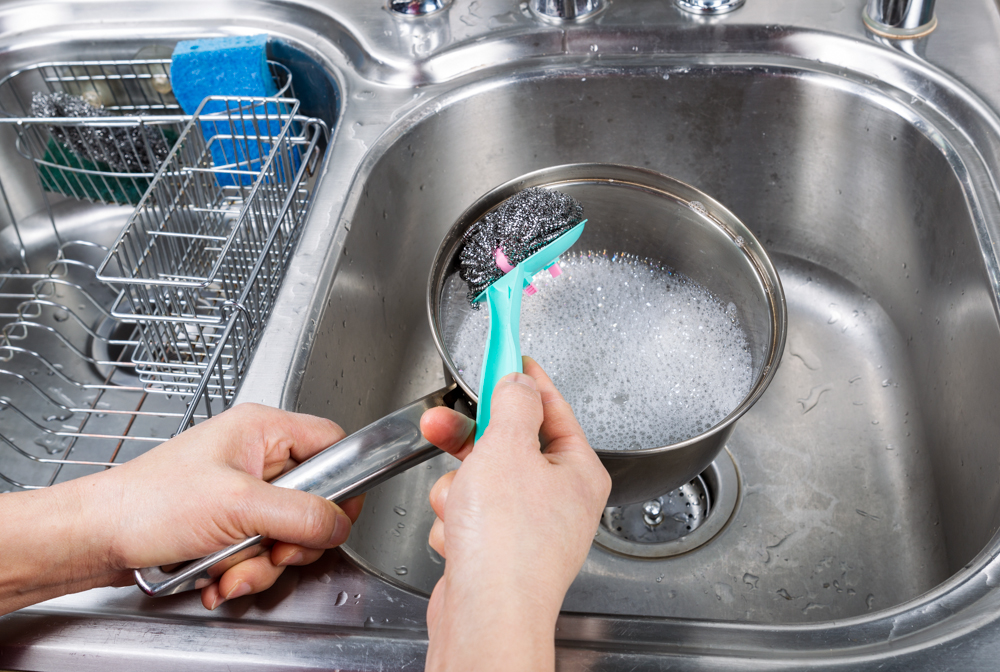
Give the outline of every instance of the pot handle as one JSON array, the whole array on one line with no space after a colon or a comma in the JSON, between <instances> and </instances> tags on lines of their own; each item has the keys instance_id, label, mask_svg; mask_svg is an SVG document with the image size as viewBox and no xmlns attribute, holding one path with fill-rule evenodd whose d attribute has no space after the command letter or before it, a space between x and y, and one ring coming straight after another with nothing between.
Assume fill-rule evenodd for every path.
<instances>
[{"instance_id":1,"label":"pot handle","mask_svg":"<svg viewBox=\"0 0 1000 672\"><path fill-rule=\"evenodd\" d=\"M418 426L423 412L437 406L455 407L465 396L455 383L402 408L334 444L273 481L273 485L313 493L331 501L342 500L362 493L393 476L437 455L440 451L424 439ZM137 569L134 573L136 585L151 598L207 587L229 568L266 550L261 536L257 535L227 548L168 572L159 567ZM469 409L458 408L467 414Z\"/></svg>"}]
</instances>

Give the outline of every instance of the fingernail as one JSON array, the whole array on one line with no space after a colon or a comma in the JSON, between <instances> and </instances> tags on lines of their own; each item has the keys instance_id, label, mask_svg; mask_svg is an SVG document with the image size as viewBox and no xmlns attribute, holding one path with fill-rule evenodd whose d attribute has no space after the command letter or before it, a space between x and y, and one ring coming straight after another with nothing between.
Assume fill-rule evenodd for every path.
<instances>
[{"instance_id":1,"label":"fingernail","mask_svg":"<svg viewBox=\"0 0 1000 672\"><path fill-rule=\"evenodd\" d=\"M277 566L282 566L293 565L297 564L301 562L303 558L303 553L299 551L290 554L279 562Z\"/></svg>"},{"instance_id":2,"label":"fingernail","mask_svg":"<svg viewBox=\"0 0 1000 672\"><path fill-rule=\"evenodd\" d=\"M226 600L220 596L222 595L216 595L209 609L213 611L222 603Z\"/></svg>"},{"instance_id":3,"label":"fingernail","mask_svg":"<svg viewBox=\"0 0 1000 672\"><path fill-rule=\"evenodd\" d=\"M465 416L463 416L466 425L465 436L467 437L475 430L476 424L475 419Z\"/></svg>"},{"instance_id":4,"label":"fingernail","mask_svg":"<svg viewBox=\"0 0 1000 672\"><path fill-rule=\"evenodd\" d=\"M225 600L232 600L243 596L249 594L251 590L251 586L244 582L238 582L229 592L225 597Z\"/></svg>"},{"instance_id":5,"label":"fingernail","mask_svg":"<svg viewBox=\"0 0 1000 672\"><path fill-rule=\"evenodd\" d=\"M349 535L351 527L351 520L344 514L341 513L337 515L334 532L331 536L330 541L330 545L338 545L344 542Z\"/></svg>"},{"instance_id":6,"label":"fingernail","mask_svg":"<svg viewBox=\"0 0 1000 672\"><path fill-rule=\"evenodd\" d=\"M528 387L533 390L537 389L535 381L532 377L522 373L515 373L517 372L506 375L502 380L503 382L520 384Z\"/></svg>"}]
</instances>

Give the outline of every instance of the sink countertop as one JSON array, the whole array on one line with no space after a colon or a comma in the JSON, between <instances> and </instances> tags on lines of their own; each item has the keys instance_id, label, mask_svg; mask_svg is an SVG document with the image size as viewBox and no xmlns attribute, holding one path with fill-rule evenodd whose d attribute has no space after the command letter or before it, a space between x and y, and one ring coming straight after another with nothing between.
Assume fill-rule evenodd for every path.
<instances>
[{"instance_id":1,"label":"sink countertop","mask_svg":"<svg viewBox=\"0 0 1000 672\"><path fill-rule=\"evenodd\" d=\"M0 49L27 50L94 31L111 40L139 31L162 34L165 41L211 34L267 31L312 49L314 58L336 71L344 105L310 217L260 347L270 355L268 365L253 364L238 399L291 408L321 302L313 300L335 273L349 224L344 215L361 196L356 186L382 146L436 107L455 89L527 64L537 68L568 58L578 67L615 68L640 57L681 64L687 54L709 49L721 59L738 57L755 41L768 41L773 56L814 63L816 68L842 69L926 99L927 108L946 109L948 101L923 88L927 78L953 77L996 118L1000 105L1000 10L996 0L939 0L939 29L914 47L930 66L891 67L915 58L901 51L873 64L871 50L889 50L864 34L860 0L751 0L739 11L707 22L687 16L665 0L616 0L597 21L564 29L534 21L514 3L497 0L458 0L440 16L421 21L393 17L376 2L318 0L275 4L263 2L150 2L139 17L131 3L96 0L84 3L0 2ZM150 600L134 588L104 589L61 598L0 618L0 668L45 670L127 668L216 670L241 666L280 669L422 670L426 646L425 599L364 571L337 551L311 566L290 569L270 591L231 602L209 614L193 594ZM995 540L966 570L935 591L934 599L849 620L792 626L564 614L559 621L559 669L803 669L992 669L1000 654L1000 551ZM442 375L435 371L398 393L404 401L438 385ZM970 141L1000 162L1000 134L985 132Z\"/></svg>"}]
</instances>

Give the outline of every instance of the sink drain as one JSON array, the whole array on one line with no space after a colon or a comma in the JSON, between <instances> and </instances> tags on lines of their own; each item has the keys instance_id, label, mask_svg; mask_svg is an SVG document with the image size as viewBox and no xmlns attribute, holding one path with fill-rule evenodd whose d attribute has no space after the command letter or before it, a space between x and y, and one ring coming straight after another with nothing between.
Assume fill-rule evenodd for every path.
<instances>
[{"instance_id":1,"label":"sink drain","mask_svg":"<svg viewBox=\"0 0 1000 672\"><path fill-rule=\"evenodd\" d=\"M642 558L663 558L689 552L707 543L723 529L735 510L739 493L739 483L735 465L729 451L725 449L708 468L694 479L678 488L653 499L644 502L606 509L594 541L606 549L625 555Z\"/></svg>"}]
</instances>

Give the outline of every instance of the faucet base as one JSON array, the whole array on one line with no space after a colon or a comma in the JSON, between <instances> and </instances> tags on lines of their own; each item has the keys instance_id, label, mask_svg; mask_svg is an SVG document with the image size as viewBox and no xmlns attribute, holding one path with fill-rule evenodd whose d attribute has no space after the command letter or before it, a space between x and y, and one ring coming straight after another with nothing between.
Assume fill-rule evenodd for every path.
<instances>
[{"instance_id":1,"label":"faucet base","mask_svg":"<svg viewBox=\"0 0 1000 672\"><path fill-rule=\"evenodd\" d=\"M899 40L908 40L921 38L926 36L935 30L938 24L936 15L927 23L916 28L897 28L883 24L871 18L866 9L862 13L864 22L867 30L874 34L885 38Z\"/></svg>"}]
</instances>

